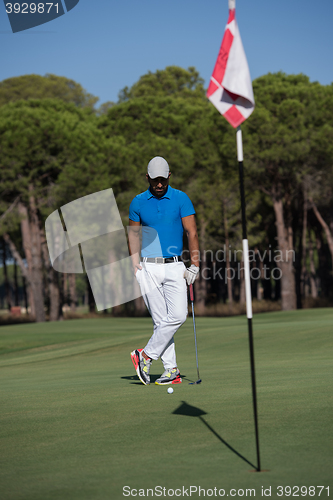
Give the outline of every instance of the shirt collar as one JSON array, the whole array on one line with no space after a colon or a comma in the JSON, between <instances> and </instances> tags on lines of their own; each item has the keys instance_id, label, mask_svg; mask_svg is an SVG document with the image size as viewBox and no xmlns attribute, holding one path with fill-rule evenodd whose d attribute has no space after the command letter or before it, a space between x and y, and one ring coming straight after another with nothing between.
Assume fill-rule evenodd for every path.
<instances>
[{"instance_id":1,"label":"shirt collar","mask_svg":"<svg viewBox=\"0 0 333 500\"><path fill-rule=\"evenodd\" d=\"M147 193L147 199L155 198L156 199L165 199L163 198L171 199L172 191L172 189L170 185L169 185L167 190L165 194L160 198L155 197L151 192L149 187Z\"/></svg>"}]
</instances>

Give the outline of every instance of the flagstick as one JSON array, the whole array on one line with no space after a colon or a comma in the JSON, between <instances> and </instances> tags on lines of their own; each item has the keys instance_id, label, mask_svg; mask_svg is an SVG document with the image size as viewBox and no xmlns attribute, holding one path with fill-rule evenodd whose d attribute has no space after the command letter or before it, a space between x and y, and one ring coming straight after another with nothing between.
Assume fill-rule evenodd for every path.
<instances>
[{"instance_id":1,"label":"flagstick","mask_svg":"<svg viewBox=\"0 0 333 500\"><path fill-rule=\"evenodd\" d=\"M257 461L257 471L261 471L260 463L259 442L258 425L257 406L256 387L255 372L254 351L252 325L252 304L250 280L249 251L248 246L246 222L244 185L243 176L243 153L242 134L241 127L238 125L236 134L237 146L237 152L239 167L239 176L241 200L242 222L243 248L244 269L245 275L246 306L248 322L249 341L251 368L252 390L254 415L256 439Z\"/></svg>"}]
</instances>

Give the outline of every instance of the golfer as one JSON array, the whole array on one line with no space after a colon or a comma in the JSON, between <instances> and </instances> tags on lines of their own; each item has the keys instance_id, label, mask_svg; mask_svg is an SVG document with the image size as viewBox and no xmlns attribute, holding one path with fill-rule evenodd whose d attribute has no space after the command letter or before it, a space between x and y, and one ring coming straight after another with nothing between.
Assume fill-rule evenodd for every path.
<instances>
[{"instance_id":1,"label":"golfer","mask_svg":"<svg viewBox=\"0 0 333 500\"><path fill-rule=\"evenodd\" d=\"M193 284L199 272L199 246L193 204L184 192L172 188L169 184L170 172L168 163L164 158L157 156L149 162L146 176L149 184L148 190L138 195L132 200L129 211L129 223L131 227L130 250L134 272L147 308L153 320L153 334L144 348L134 350L130 355L138 376L143 384L147 385L151 382L149 374L152 361L161 358L165 372L154 382L159 385L182 383L176 359L174 336L181 325L185 322L187 314L187 285ZM188 239L191 264L187 270L181 258L183 247L183 233L184 229ZM140 226L142 226L142 248L140 261Z\"/></svg>"}]
</instances>

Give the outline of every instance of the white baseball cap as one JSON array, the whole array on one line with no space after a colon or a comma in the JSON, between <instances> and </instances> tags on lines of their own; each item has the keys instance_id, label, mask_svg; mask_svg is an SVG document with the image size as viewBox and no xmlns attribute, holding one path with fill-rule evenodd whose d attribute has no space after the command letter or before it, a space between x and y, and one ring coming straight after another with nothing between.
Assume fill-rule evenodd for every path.
<instances>
[{"instance_id":1,"label":"white baseball cap","mask_svg":"<svg viewBox=\"0 0 333 500\"><path fill-rule=\"evenodd\" d=\"M163 157L157 156L151 160L148 164L147 172L149 177L152 179L159 177L169 178L169 166L167 162Z\"/></svg>"}]
</instances>

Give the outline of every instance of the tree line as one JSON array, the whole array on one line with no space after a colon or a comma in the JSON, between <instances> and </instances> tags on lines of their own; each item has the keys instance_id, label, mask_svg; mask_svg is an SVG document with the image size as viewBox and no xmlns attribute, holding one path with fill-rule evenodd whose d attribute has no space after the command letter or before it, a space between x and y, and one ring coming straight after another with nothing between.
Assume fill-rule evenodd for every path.
<instances>
[{"instance_id":1,"label":"tree line","mask_svg":"<svg viewBox=\"0 0 333 500\"><path fill-rule=\"evenodd\" d=\"M197 306L203 313L208 303L222 301L229 303L245 301L241 245L241 222L235 132L206 99L203 80L194 67L186 69L172 66L143 76L132 87L121 90L117 103L107 102L96 108L97 98L86 92L81 85L64 77L29 75L0 81L0 253L3 266L3 290L8 298L10 289L6 263L11 258L18 267L23 280L26 300L36 321L59 320L65 299L74 309L77 302L76 276L57 273L51 266L45 239L45 220L54 210L80 197L112 187L125 226L128 222L128 207L133 197L147 188L145 176L147 162L156 154L167 158L172 173L171 185L186 192L192 200L196 210L200 245L201 274L195 285ZM303 75L287 75L282 72L263 76L253 81L256 106L252 115L243 125L245 182L253 296L259 299L280 300L283 310L301 308L308 296L332 301L333 223L332 189L333 185L333 85L324 86ZM143 310L141 300L122 306L128 314L140 314ZM87 295L91 311L95 307L88 282Z\"/></svg>"}]
</instances>

